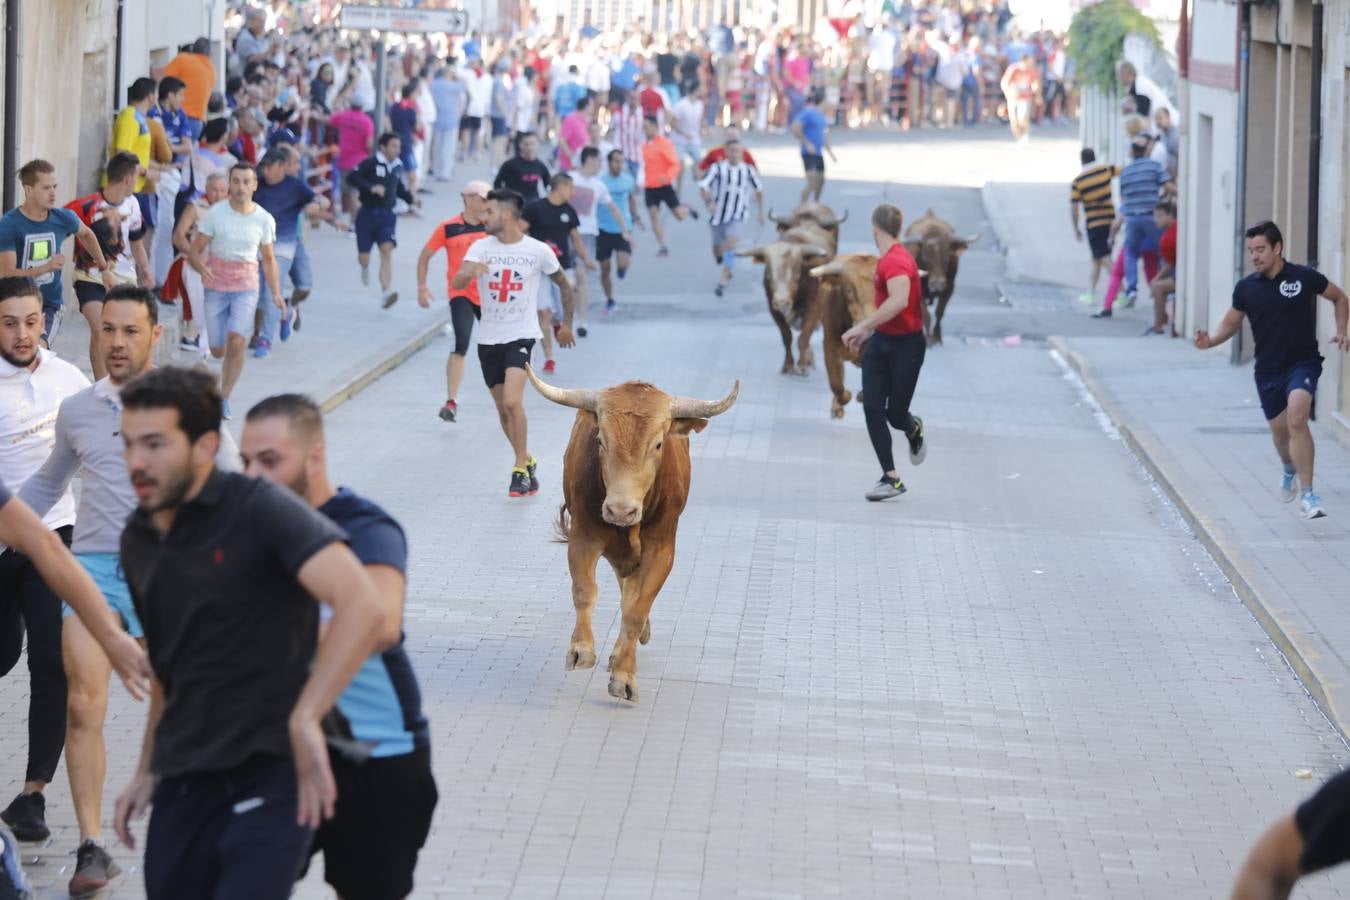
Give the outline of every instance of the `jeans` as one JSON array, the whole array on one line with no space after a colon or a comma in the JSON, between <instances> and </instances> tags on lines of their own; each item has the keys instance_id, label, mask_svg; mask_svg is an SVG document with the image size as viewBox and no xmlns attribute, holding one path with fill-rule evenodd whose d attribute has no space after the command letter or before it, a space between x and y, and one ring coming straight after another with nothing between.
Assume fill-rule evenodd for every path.
<instances>
[{"instance_id":1,"label":"jeans","mask_svg":"<svg viewBox=\"0 0 1350 900\"><path fill-rule=\"evenodd\" d=\"M795 121L797 116L802 110L805 104L805 95L803 92L791 87L785 87L785 94L789 105L788 118L788 122L789 126Z\"/></svg>"},{"instance_id":2,"label":"jeans","mask_svg":"<svg viewBox=\"0 0 1350 900\"><path fill-rule=\"evenodd\" d=\"M176 168L168 168L161 172L156 187L159 211L159 223L154 232L149 254L152 272L156 285L163 284L176 253L172 243L173 233L176 222L174 216L175 204L179 190L182 185L182 173Z\"/></svg>"},{"instance_id":3,"label":"jeans","mask_svg":"<svg viewBox=\"0 0 1350 900\"><path fill-rule=\"evenodd\" d=\"M979 83L973 79L967 78L962 84L960 91L961 118L964 124L971 125L978 123L980 119L980 90Z\"/></svg>"},{"instance_id":4,"label":"jeans","mask_svg":"<svg viewBox=\"0 0 1350 900\"><path fill-rule=\"evenodd\" d=\"M1146 214L1127 215L1125 222L1125 284L1127 294L1136 292L1139 260L1146 253L1158 253L1160 234L1151 211Z\"/></svg>"},{"instance_id":5,"label":"jeans","mask_svg":"<svg viewBox=\"0 0 1350 900\"><path fill-rule=\"evenodd\" d=\"M51 782L63 749L66 726L67 684L62 657L62 601L47 586L28 557L8 549L0 557L0 676L8 674L19 661L25 632L28 640L27 665L29 673L27 781ZM56 530L66 544L70 544L73 528L66 526Z\"/></svg>"},{"instance_id":6,"label":"jeans","mask_svg":"<svg viewBox=\"0 0 1350 900\"><path fill-rule=\"evenodd\" d=\"M306 248L302 241L294 244L274 244L274 250L282 283L289 277L293 289L312 289L313 283L312 271ZM259 302L264 314L264 320L262 336L273 343L277 340L282 311L272 301L271 292L261 271L260 265L260 275Z\"/></svg>"}]
</instances>

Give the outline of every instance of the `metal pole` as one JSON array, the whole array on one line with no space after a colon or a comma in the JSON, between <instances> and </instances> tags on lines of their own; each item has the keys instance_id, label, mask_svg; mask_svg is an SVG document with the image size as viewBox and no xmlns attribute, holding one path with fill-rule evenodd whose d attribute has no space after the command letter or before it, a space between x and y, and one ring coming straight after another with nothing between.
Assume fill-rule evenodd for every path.
<instances>
[{"instance_id":1,"label":"metal pole","mask_svg":"<svg viewBox=\"0 0 1350 900\"><path fill-rule=\"evenodd\" d=\"M376 100L374 109L370 111L377 139L384 129L384 116L387 103L385 93L386 65L387 53L385 32L381 31L378 38L375 83Z\"/></svg>"},{"instance_id":2,"label":"metal pole","mask_svg":"<svg viewBox=\"0 0 1350 900\"><path fill-rule=\"evenodd\" d=\"M16 204L16 190L15 183L18 166L18 119L19 115L18 96L20 34L19 23L20 0L5 0L4 94L3 99L4 122L3 126L4 178L2 196L3 210L13 209Z\"/></svg>"},{"instance_id":3,"label":"metal pole","mask_svg":"<svg viewBox=\"0 0 1350 900\"><path fill-rule=\"evenodd\" d=\"M1236 152L1235 217L1236 225L1234 267L1234 282L1242 279L1244 270L1246 215L1247 144L1250 95L1249 89L1251 28L1249 0L1240 0L1240 16L1238 126ZM1239 330L1232 343L1230 361L1236 365L1242 361L1244 332Z\"/></svg>"},{"instance_id":4,"label":"metal pole","mask_svg":"<svg viewBox=\"0 0 1350 900\"><path fill-rule=\"evenodd\" d=\"M1324 13L1324 3L1320 0L1314 0L1313 7L1311 63L1310 118L1307 229L1307 258L1309 267L1315 268L1319 265L1320 165L1322 138L1322 112Z\"/></svg>"}]
</instances>

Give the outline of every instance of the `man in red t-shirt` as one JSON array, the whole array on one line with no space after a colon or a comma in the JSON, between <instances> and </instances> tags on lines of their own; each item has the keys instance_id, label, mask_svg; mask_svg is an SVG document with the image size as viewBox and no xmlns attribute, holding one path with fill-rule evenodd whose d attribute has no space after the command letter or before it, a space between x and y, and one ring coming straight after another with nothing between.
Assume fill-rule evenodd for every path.
<instances>
[{"instance_id":1,"label":"man in red t-shirt","mask_svg":"<svg viewBox=\"0 0 1350 900\"><path fill-rule=\"evenodd\" d=\"M728 126L724 131L724 143L709 150L702 159L698 162L697 167L699 174L706 173L711 165L726 158L726 142L740 141L739 129L734 126ZM748 149L743 149L744 162L757 168L757 163Z\"/></svg>"},{"instance_id":2,"label":"man in red t-shirt","mask_svg":"<svg viewBox=\"0 0 1350 900\"><path fill-rule=\"evenodd\" d=\"M1155 320L1153 325L1145 334L1164 334L1168 321L1166 304L1168 295L1176 291L1175 273L1176 269L1177 218L1175 205L1169 201L1161 201L1156 206L1154 212L1155 223L1161 231L1159 250L1164 266L1150 282L1150 291L1153 297ZM1176 336L1175 328L1171 333Z\"/></svg>"},{"instance_id":3,"label":"man in red t-shirt","mask_svg":"<svg viewBox=\"0 0 1350 900\"><path fill-rule=\"evenodd\" d=\"M466 184L462 191L463 213L437 225L420 253L417 265L418 301L423 308L430 308L432 293L427 284L428 269L431 258L443 247L447 256L447 283L453 282L469 247L486 236L484 221L487 197L492 187L485 181L475 180ZM442 420L453 423L457 417L457 393L462 381L474 322L482 317L477 279L473 279L463 289L455 290L452 284L448 289L454 345L446 365L447 400L438 413Z\"/></svg>"},{"instance_id":4,"label":"man in red t-shirt","mask_svg":"<svg viewBox=\"0 0 1350 900\"><path fill-rule=\"evenodd\" d=\"M880 255L874 276L875 310L842 335L844 345L855 352L862 347L861 361L864 411L868 433L882 470L882 477L865 495L870 502L896 497L907 490L894 467L890 427L906 434L911 464L919 465L927 455L922 420L909 412L926 349L919 268L914 258L899 240L903 221L901 210L892 204L880 204L871 215L872 234Z\"/></svg>"},{"instance_id":5,"label":"man in red t-shirt","mask_svg":"<svg viewBox=\"0 0 1350 900\"><path fill-rule=\"evenodd\" d=\"M664 92L660 89L657 76L653 73L647 76L645 85L638 96L644 117L655 118L664 133L667 115L670 111L669 100Z\"/></svg>"}]
</instances>

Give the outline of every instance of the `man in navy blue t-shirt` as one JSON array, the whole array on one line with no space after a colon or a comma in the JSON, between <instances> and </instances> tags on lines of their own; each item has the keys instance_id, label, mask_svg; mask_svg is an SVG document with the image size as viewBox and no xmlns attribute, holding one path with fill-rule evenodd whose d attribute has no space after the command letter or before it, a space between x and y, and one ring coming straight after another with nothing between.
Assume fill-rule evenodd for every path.
<instances>
[{"instance_id":1,"label":"man in navy blue t-shirt","mask_svg":"<svg viewBox=\"0 0 1350 900\"><path fill-rule=\"evenodd\" d=\"M287 393L265 399L248 411L240 446L247 474L286 485L348 534L350 547L377 587L385 607L384 650L369 657L342 695L325 723L338 799L335 816L317 830L313 852L324 852L325 879L341 897L409 897L418 855L427 837L438 797L430 760L429 724L422 712L420 688L403 645L402 622L408 545L402 528L385 510L345 488L334 489L327 476L322 418L318 406L307 397Z\"/></svg>"},{"instance_id":2,"label":"man in navy blue t-shirt","mask_svg":"<svg viewBox=\"0 0 1350 900\"><path fill-rule=\"evenodd\" d=\"M269 355L279 330L281 340L288 340L292 321L298 321L298 304L307 298L313 286L312 274L303 250L300 222L301 214L328 215L329 205L326 197L320 197L300 178L287 172L288 165L298 154L293 147L279 146L267 151L258 166L258 187L254 194L254 202L272 215L276 223L274 252L281 275L289 277L293 288L292 296L286 299L287 310L285 316L272 300L264 278L260 283L259 306L251 345L257 358Z\"/></svg>"},{"instance_id":3,"label":"man in navy blue t-shirt","mask_svg":"<svg viewBox=\"0 0 1350 900\"><path fill-rule=\"evenodd\" d=\"M1234 290L1232 304L1214 335L1198 328L1193 343L1202 350L1222 344L1240 330L1244 316L1250 320L1255 342L1255 380L1262 407L1283 465L1281 499L1288 503L1298 497L1302 514L1311 520L1326 515L1313 488L1314 445L1309 422L1323 358L1318 350L1316 297L1322 295L1335 303L1335 334L1330 342L1343 351L1349 351L1350 297L1318 271L1284 261L1282 233L1273 222L1263 221L1246 230L1247 250L1255 272L1240 280Z\"/></svg>"}]
</instances>

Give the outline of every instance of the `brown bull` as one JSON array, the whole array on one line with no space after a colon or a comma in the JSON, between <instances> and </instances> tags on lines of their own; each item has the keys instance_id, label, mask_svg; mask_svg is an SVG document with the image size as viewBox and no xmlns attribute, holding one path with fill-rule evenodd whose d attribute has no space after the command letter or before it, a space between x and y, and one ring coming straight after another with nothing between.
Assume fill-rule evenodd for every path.
<instances>
[{"instance_id":1,"label":"brown bull","mask_svg":"<svg viewBox=\"0 0 1350 900\"><path fill-rule=\"evenodd\" d=\"M924 300L923 315L925 331L930 345L942 343L941 321L954 290L960 256L979 237L958 237L951 224L940 218L930 209L906 229L903 243L914 257L919 268L928 272L921 282ZM928 307L936 302L936 308L931 314Z\"/></svg>"},{"instance_id":2,"label":"brown bull","mask_svg":"<svg viewBox=\"0 0 1350 900\"><path fill-rule=\"evenodd\" d=\"M844 386L844 360L860 366L860 352L852 351L843 344L841 336L875 309L873 280L878 260L877 254L854 253L837 256L831 261L813 268L809 274L821 280L821 320L823 328L823 350L827 375L832 394L831 418L842 418L853 394Z\"/></svg>"},{"instance_id":3,"label":"brown bull","mask_svg":"<svg viewBox=\"0 0 1350 900\"><path fill-rule=\"evenodd\" d=\"M780 331L786 356L780 372L804 375L814 366L814 356L810 346L811 338L820 317L819 280L809 274L809 268L833 257L835 241L826 230L811 222L790 227L773 243L738 252L739 256L749 257L764 265L764 287L771 315ZM798 350L795 363L792 350L792 333L795 328L799 333L797 340Z\"/></svg>"},{"instance_id":4,"label":"brown bull","mask_svg":"<svg viewBox=\"0 0 1350 900\"><path fill-rule=\"evenodd\" d=\"M596 656L591 620L597 595L596 566L601 555L610 562L621 587L622 626L609 660L609 694L630 701L637 701L636 646L650 641L650 610L674 563L677 524L687 499L691 473L688 434L704 430L710 418L729 410L738 396L739 380L725 399L712 401L672 397L649 384L632 381L597 391L562 389L546 384L527 368L527 374L537 391L553 402L578 410L563 462L564 499L557 526L567 546L576 623L566 658L566 670L594 667Z\"/></svg>"}]
</instances>

